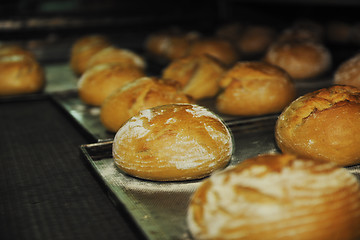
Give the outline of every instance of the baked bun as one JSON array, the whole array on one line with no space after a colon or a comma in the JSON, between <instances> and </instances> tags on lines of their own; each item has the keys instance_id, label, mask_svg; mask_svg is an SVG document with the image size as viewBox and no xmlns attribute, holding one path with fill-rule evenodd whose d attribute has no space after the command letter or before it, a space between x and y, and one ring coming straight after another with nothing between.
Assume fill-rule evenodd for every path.
<instances>
[{"instance_id":1,"label":"baked bun","mask_svg":"<svg viewBox=\"0 0 360 240\"><path fill-rule=\"evenodd\" d=\"M100 106L106 98L119 88L126 84L139 78L145 76L143 70L136 67L123 67L122 65L112 64L100 64L86 70L81 77L78 83L78 91L80 99L87 104L96 106Z\"/></svg>"},{"instance_id":2,"label":"baked bun","mask_svg":"<svg viewBox=\"0 0 360 240\"><path fill-rule=\"evenodd\" d=\"M341 166L353 165L360 163L360 90L354 87L337 85L312 92L300 97L291 103L281 114L276 123L275 132L276 141L279 147L283 152L295 154L302 157L326 160L334 162Z\"/></svg>"},{"instance_id":3,"label":"baked bun","mask_svg":"<svg viewBox=\"0 0 360 240\"><path fill-rule=\"evenodd\" d=\"M125 85L106 98L101 107L100 118L102 123L106 129L112 132L117 132L121 125L131 117L140 111L149 108L161 105L176 103L191 103L191 98L185 94L179 91L177 87L166 83L162 80L155 77L143 77Z\"/></svg>"},{"instance_id":4,"label":"baked bun","mask_svg":"<svg viewBox=\"0 0 360 240\"><path fill-rule=\"evenodd\" d=\"M289 73L292 78L297 81L304 80L320 76L320 75L325 73L331 67L332 61L331 54L327 48L323 44L311 41L286 41L282 42L277 42L272 44L268 49L265 55L264 60L270 63L278 66L282 68Z\"/></svg>"},{"instance_id":5,"label":"baked bun","mask_svg":"<svg viewBox=\"0 0 360 240\"><path fill-rule=\"evenodd\" d=\"M293 83L289 74L279 67L263 62L251 61L249 62L245 61L243 62L239 62L226 72L220 80L220 85L223 90L217 97L216 102L216 109L220 112L225 114L249 116L250 115L260 115L279 112L291 102L295 97L296 93L294 83Z\"/></svg>"},{"instance_id":6,"label":"baked bun","mask_svg":"<svg viewBox=\"0 0 360 240\"><path fill-rule=\"evenodd\" d=\"M243 55L248 56L255 56L261 55L266 52L267 49L274 40L275 38L275 32L273 28L267 26L257 25L250 25L252 26L247 26L239 36L235 43L242 56Z\"/></svg>"},{"instance_id":7,"label":"baked bun","mask_svg":"<svg viewBox=\"0 0 360 240\"><path fill-rule=\"evenodd\" d=\"M143 179L159 181L177 181L197 179L205 177L209 175L214 171L223 168L229 163L232 153L233 148L231 135L229 131L222 121L218 117L208 110L200 106L188 104L171 104L156 107L144 110L134 116L125 123L115 135L113 146L113 154L115 165L128 174Z\"/></svg>"},{"instance_id":8,"label":"baked bun","mask_svg":"<svg viewBox=\"0 0 360 240\"><path fill-rule=\"evenodd\" d=\"M200 38L192 42L189 52L188 56L189 55L194 56L198 56L206 54L211 56L217 59L223 63L223 64L230 65L237 61L239 57L239 56L235 47L231 42L225 39L215 38Z\"/></svg>"},{"instance_id":9,"label":"baked bun","mask_svg":"<svg viewBox=\"0 0 360 240\"><path fill-rule=\"evenodd\" d=\"M202 55L200 56L190 56L178 59L173 61L163 70L162 77L164 79L170 79L179 83L183 92L189 95L195 99L200 99L208 97L212 97L216 95L219 89L219 80L221 76L225 71L225 68L215 59L207 55Z\"/></svg>"},{"instance_id":10,"label":"baked bun","mask_svg":"<svg viewBox=\"0 0 360 240\"><path fill-rule=\"evenodd\" d=\"M353 240L360 239L360 187L356 177L345 169L324 161L305 159L291 155L267 154L248 159L234 167L214 174L202 183L193 195L188 207L187 222L194 239L226 239L279 240L289 239L296 240L326 240L330 239Z\"/></svg>"},{"instance_id":11,"label":"baked bun","mask_svg":"<svg viewBox=\"0 0 360 240\"><path fill-rule=\"evenodd\" d=\"M360 54L356 54L356 55L347 60L341 64L335 72L334 75L334 82L335 84L356 86L354 87L360 88Z\"/></svg>"},{"instance_id":12,"label":"baked bun","mask_svg":"<svg viewBox=\"0 0 360 240\"><path fill-rule=\"evenodd\" d=\"M73 71L78 75L80 75L86 70L89 59L95 54L101 50L111 45L110 41L104 36L100 35L91 35L85 36L80 38L76 40L72 46L70 56L70 65Z\"/></svg>"},{"instance_id":13,"label":"baked bun","mask_svg":"<svg viewBox=\"0 0 360 240\"><path fill-rule=\"evenodd\" d=\"M87 68L90 68L95 66L99 64L110 63L115 64L113 63L119 64L125 67L137 67L141 69L145 69L146 65L145 60L139 55L132 51L127 49L123 49L112 46L105 48L93 55L89 60L87 64Z\"/></svg>"},{"instance_id":14,"label":"baked bun","mask_svg":"<svg viewBox=\"0 0 360 240\"><path fill-rule=\"evenodd\" d=\"M0 55L0 95L11 95L22 94L35 93L43 90L45 83L45 74L43 69L41 65L34 59L25 55L20 54L8 55L7 54L3 56Z\"/></svg>"}]
</instances>

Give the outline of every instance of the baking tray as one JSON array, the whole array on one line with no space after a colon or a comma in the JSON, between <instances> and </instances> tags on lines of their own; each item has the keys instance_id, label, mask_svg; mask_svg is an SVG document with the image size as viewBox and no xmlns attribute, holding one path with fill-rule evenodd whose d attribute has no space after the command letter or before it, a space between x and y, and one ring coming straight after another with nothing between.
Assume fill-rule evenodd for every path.
<instances>
[{"instance_id":1,"label":"baking tray","mask_svg":"<svg viewBox=\"0 0 360 240\"><path fill-rule=\"evenodd\" d=\"M80 146L81 151L86 160L93 168L105 185L114 204L125 207L145 236L150 240L187 240L192 239L188 231L186 223L186 213L190 197L199 185L204 179L194 181L172 182L158 182L143 180L127 175L115 166L112 156L112 141L89 144ZM278 117L275 116L257 121L236 124L230 128L234 138L235 149L229 166L237 164L248 158L267 153L279 153L274 138L274 126ZM359 178L360 166L354 166L347 169Z\"/></svg>"}]
</instances>

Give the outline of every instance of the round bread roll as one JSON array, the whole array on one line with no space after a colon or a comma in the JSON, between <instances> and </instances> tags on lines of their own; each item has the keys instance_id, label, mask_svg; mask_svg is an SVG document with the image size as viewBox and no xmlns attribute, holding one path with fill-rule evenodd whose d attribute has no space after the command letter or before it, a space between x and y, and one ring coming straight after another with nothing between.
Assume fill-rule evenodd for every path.
<instances>
[{"instance_id":1,"label":"round bread roll","mask_svg":"<svg viewBox=\"0 0 360 240\"><path fill-rule=\"evenodd\" d=\"M242 55L252 56L261 54L265 53L267 49L274 40L275 38L275 31L271 27L258 25L254 25L252 26L247 26L239 36L235 44L238 49Z\"/></svg>"},{"instance_id":2,"label":"round bread roll","mask_svg":"<svg viewBox=\"0 0 360 240\"><path fill-rule=\"evenodd\" d=\"M353 240L360 239L360 187L356 177L346 170L326 161L304 159L291 155L267 154L245 160L236 166L214 174L202 183L191 198L188 209L187 222L194 239L202 239L206 240L221 239L282 240L286 239L297 240L326 240L330 239Z\"/></svg>"},{"instance_id":3,"label":"round bread roll","mask_svg":"<svg viewBox=\"0 0 360 240\"><path fill-rule=\"evenodd\" d=\"M192 42L189 52L189 54L187 55L198 56L206 54L211 56L217 59L223 63L227 65L230 65L237 61L239 57L236 49L234 45L229 41L225 39L215 38L200 38Z\"/></svg>"},{"instance_id":4,"label":"round bread roll","mask_svg":"<svg viewBox=\"0 0 360 240\"><path fill-rule=\"evenodd\" d=\"M219 89L219 80L221 76L225 71L225 68L215 59L207 55L203 55L199 56L190 56L182 58L175 60L166 67L163 71L162 78L165 79L170 79L179 83L183 92L189 95L195 99L200 99L208 97L213 97L218 93Z\"/></svg>"},{"instance_id":5,"label":"round bread roll","mask_svg":"<svg viewBox=\"0 0 360 240\"><path fill-rule=\"evenodd\" d=\"M164 81L155 77L143 77L125 85L106 98L101 107L100 118L102 123L108 131L115 132L120 128L123 123L140 111L149 108L161 105L176 103L189 103L192 101L190 97L179 91L177 87L164 82Z\"/></svg>"},{"instance_id":6,"label":"round bread roll","mask_svg":"<svg viewBox=\"0 0 360 240\"><path fill-rule=\"evenodd\" d=\"M266 52L264 60L270 63L278 66L282 68L289 73L294 80L299 81L317 77L326 72L331 67L332 61L331 53L329 51L323 44L310 41L285 41L283 42L277 42L272 44Z\"/></svg>"},{"instance_id":7,"label":"round bread roll","mask_svg":"<svg viewBox=\"0 0 360 240\"><path fill-rule=\"evenodd\" d=\"M119 88L130 82L135 80L146 75L143 70L136 67L123 67L122 65L114 64L100 64L86 70L83 74L78 82L78 91L80 99L87 104L95 106L100 106L108 96Z\"/></svg>"},{"instance_id":8,"label":"round bread roll","mask_svg":"<svg viewBox=\"0 0 360 240\"><path fill-rule=\"evenodd\" d=\"M229 162L231 158L233 148L232 137L229 131L222 121L218 117L208 110L197 105L187 104L170 104L147 109L142 111L127 121L119 130L115 136L113 144L113 154L115 165L128 174L143 179L159 181L177 181L199 179L208 176L214 171L225 167Z\"/></svg>"},{"instance_id":9,"label":"round bread roll","mask_svg":"<svg viewBox=\"0 0 360 240\"><path fill-rule=\"evenodd\" d=\"M89 60L86 67L89 68L93 67L99 64L109 63L113 63L120 64L125 67L137 67L141 69L145 69L146 65L145 60L139 55L130 50L126 49L117 48L117 47L110 46L101 50L92 56Z\"/></svg>"},{"instance_id":10,"label":"round bread roll","mask_svg":"<svg viewBox=\"0 0 360 240\"><path fill-rule=\"evenodd\" d=\"M40 91L44 89L45 83L45 75L44 71L42 67L37 61L32 58L22 54L18 55L8 55L0 56L0 95L11 95L22 94L35 93Z\"/></svg>"},{"instance_id":11,"label":"round bread roll","mask_svg":"<svg viewBox=\"0 0 360 240\"><path fill-rule=\"evenodd\" d=\"M347 60L341 64L335 72L334 75L334 82L335 84L344 85L350 85L355 87L360 88L360 54L356 54L356 55Z\"/></svg>"},{"instance_id":12,"label":"round bread roll","mask_svg":"<svg viewBox=\"0 0 360 240\"><path fill-rule=\"evenodd\" d=\"M89 59L95 54L101 50L107 47L111 46L111 44L109 40L104 36L100 35L88 35L90 36L85 36L80 38L76 40L71 49L70 58L70 65L73 71L78 75L80 75L86 70Z\"/></svg>"},{"instance_id":13,"label":"round bread roll","mask_svg":"<svg viewBox=\"0 0 360 240\"><path fill-rule=\"evenodd\" d=\"M245 61L243 62L239 62L224 74L219 83L223 90L217 97L216 102L216 109L222 113L232 115L241 115L245 116L256 115L260 115L279 112L289 104L295 98L296 94L295 86L291 78L287 72L276 66L263 62L251 61L249 62Z\"/></svg>"},{"instance_id":14,"label":"round bread roll","mask_svg":"<svg viewBox=\"0 0 360 240\"><path fill-rule=\"evenodd\" d=\"M354 87L337 85L312 92L300 97L291 103L281 114L277 121L275 131L276 142L281 150L286 153L291 153L303 157L325 160L331 161L341 166L353 165L360 163L360 90Z\"/></svg>"}]
</instances>

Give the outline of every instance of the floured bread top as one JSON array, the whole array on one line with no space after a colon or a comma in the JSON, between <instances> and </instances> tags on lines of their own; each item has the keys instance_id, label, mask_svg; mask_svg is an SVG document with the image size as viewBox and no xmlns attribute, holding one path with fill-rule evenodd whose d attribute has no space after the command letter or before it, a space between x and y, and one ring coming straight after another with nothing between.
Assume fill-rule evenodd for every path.
<instances>
[{"instance_id":1,"label":"floured bread top","mask_svg":"<svg viewBox=\"0 0 360 240\"><path fill-rule=\"evenodd\" d=\"M194 179L202 178L208 175L212 172L227 165L232 154L232 138L230 132L218 117L208 110L200 106L189 104L171 104L144 110L127 121L119 130L114 138L113 153L115 163L118 167L131 175L138 177L152 180L167 181Z\"/></svg>"},{"instance_id":2,"label":"floured bread top","mask_svg":"<svg viewBox=\"0 0 360 240\"><path fill-rule=\"evenodd\" d=\"M341 231L349 231L348 236L352 236L352 238L345 237L340 239L355 239L360 233L356 224L360 224L360 191L359 184L354 176L342 168L337 168L334 164L323 161L317 161L301 159L291 155L264 155L246 161L231 169L212 175L195 193L189 206L188 219L189 228L196 239L328 239L324 236L331 236L335 231L338 235ZM343 214L346 214L348 218L344 220Z\"/></svg>"}]
</instances>

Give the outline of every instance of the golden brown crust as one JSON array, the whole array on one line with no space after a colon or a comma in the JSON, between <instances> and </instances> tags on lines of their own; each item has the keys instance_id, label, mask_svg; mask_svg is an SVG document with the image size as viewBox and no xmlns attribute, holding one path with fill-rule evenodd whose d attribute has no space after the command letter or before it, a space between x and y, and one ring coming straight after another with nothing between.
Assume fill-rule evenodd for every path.
<instances>
[{"instance_id":1,"label":"golden brown crust","mask_svg":"<svg viewBox=\"0 0 360 240\"><path fill-rule=\"evenodd\" d=\"M360 207L358 203L360 199L360 187L356 177L346 170L326 161L303 159L292 155L268 154L245 160L233 168L214 174L200 185L192 197L188 209L187 222L194 239L230 239L281 240L286 239L301 240L305 239L312 240L341 239L354 240L360 238Z\"/></svg>"},{"instance_id":2,"label":"golden brown crust","mask_svg":"<svg viewBox=\"0 0 360 240\"><path fill-rule=\"evenodd\" d=\"M139 78L145 76L143 70L136 67L123 67L122 65L114 64L100 64L86 70L81 77L78 83L78 90L79 96L82 101L87 104L96 106L100 106L108 96L119 88L132 81L134 81Z\"/></svg>"},{"instance_id":3,"label":"golden brown crust","mask_svg":"<svg viewBox=\"0 0 360 240\"><path fill-rule=\"evenodd\" d=\"M86 67L89 68L93 67L99 64L103 64L108 63L117 64L121 65L125 67L137 67L141 69L145 69L146 65L145 61L143 57L130 50L111 46L101 50L92 56L89 60Z\"/></svg>"},{"instance_id":4,"label":"golden brown crust","mask_svg":"<svg viewBox=\"0 0 360 240\"><path fill-rule=\"evenodd\" d=\"M286 41L282 42L278 41L280 42L273 43L269 48L265 56L264 60L270 63L278 66L282 68L290 74L293 79L298 81L313 78L318 76L326 72L330 67L332 62L331 55L329 51L323 44L311 41Z\"/></svg>"},{"instance_id":5,"label":"golden brown crust","mask_svg":"<svg viewBox=\"0 0 360 240\"><path fill-rule=\"evenodd\" d=\"M225 68L217 61L209 56L204 55L200 56L190 56L175 60L168 65L163 71L162 78L165 79L170 79L179 83L183 92L189 95L195 99L200 99L208 97L212 97L216 95L219 90L219 86L218 82L221 76L225 72Z\"/></svg>"},{"instance_id":6,"label":"golden brown crust","mask_svg":"<svg viewBox=\"0 0 360 240\"><path fill-rule=\"evenodd\" d=\"M283 111L278 120L276 125L275 132L276 141L280 149L284 152L292 153L304 157L326 160L334 162L342 166L351 165L360 163L360 148L358 147L360 143L360 90L354 87L348 86L332 86L332 87L321 89L298 98L293 102Z\"/></svg>"},{"instance_id":7,"label":"golden brown crust","mask_svg":"<svg viewBox=\"0 0 360 240\"><path fill-rule=\"evenodd\" d=\"M44 88L45 84L45 74L43 69L41 65L35 60L31 57L27 57L27 55L5 55L0 57L0 95L7 95L22 94L39 92Z\"/></svg>"},{"instance_id":8,"label":"golden brown crust","mask_svg":"<svg viewBox=\"0 0 360 240\"><path fill-rule=\"evenodd\" d=\"M224 74L219 83L224 90L218 95L216 102L216 107L219 112L234 115L259 115L279 112L295 98L295 87L290 77L285 71L278 67L264 62L239 62L232 68Z\"/></svg>"},{"instance_id":9,"label":"golden brown crust","mask_svg":"<svg viewBox=\"0 0 360 240\"><path fill-rule=\"evenodd\" d=\"M122 124L140 111L149 108L161 105L176 103L188 103L192 101L190 97L180 91L174 86L164 82L164 81L155 77L143 77L127 84L116 91L105 100L101 107L100 120L107 130L114 132L118 131Z\"/></svg>"},{"instance_id":10,"label":"golden brown crust","mask_svg":"<svg viewBox=\"0 0 360 240\"><path fill-rule=\"evenodd\" d=\"M100 35L88 35L90 36L85 36L80 38L75 41L71 49L70 64L71 67L74 72L78 75L80 75L86 70L89 59L95 54L101 50L107 47L111 46L111 44L109 40L104 36Z\"/></svg>"},{"instance_id":11,"label":"golden brown crust","mask_svg":"<svg viewBox=\"0 0 360 240\"><path fill-rule=\"evenodd\" d=\"M189 55L194 56L198 56L206 54L211 56L217 59L226 65L230 65L234 63L238 60L239 56L237 51L234 45L229 41L224 39L212 38L202 38L195 40L192 44L189 51Z\"/></svg>"},{"instance_id":12,"label":"golden brown crust","mask_svg":"<svg viewBox=\"0 0 360 240\"><path fill-rule=\"evenodd\" d=\"M214 171L223 168L229 163L232 153L232 138L230 132L218 117L208 110L200 106L188 104L170 104L144 110L131 118L121 127L114 138L113 149L113 154L115 163L120 169L129 174L136 177L150 180L161 181L177 181L197 179L205 177Z\"/></svg>"},{"instance_id":13,"label":"golden brown crust","mask_svg":"<svg viewBox=\"0 0 360 240\"><path fill-rule=\"evenodd\" d=\"M350 85L355 87L360 88L360 54L356 54L356 55L347 60L340 65L334 74L334 82L335 84L346 85Z\"/></svg>"}]
</instances>

